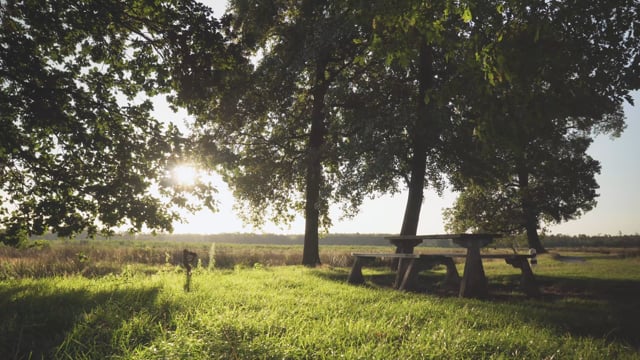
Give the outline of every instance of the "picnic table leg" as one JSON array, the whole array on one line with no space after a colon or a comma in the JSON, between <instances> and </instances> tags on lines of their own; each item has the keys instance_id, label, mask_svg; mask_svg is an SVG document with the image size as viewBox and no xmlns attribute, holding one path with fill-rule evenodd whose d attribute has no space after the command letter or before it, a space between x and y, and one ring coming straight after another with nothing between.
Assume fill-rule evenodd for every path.
<instances>
[{"instance_id":1,"label":"picnic table leg","mask_svg":"<svg viewBox=\"0 0 640 360\"><path fill-rule=\"evenodd\" d=\"M414 248L418 245L424 240L420 239L417 239L409 241L404 241L396 239L390 240L391 244L396 246L395 254L414 254ZM398 259L393 259L391 263L391 270L397 270L400 262Z\"/></svg>"},{"instance_id":2,"label":"picnic table leg","mask_svg":"<svg viewBox=\"0 0 640 360\"><path fill-rule=\"evenodd\" d=\"M420 271L424 270L425 265L422 259L410 259L410 261L401 280L402 280L400 284L399 290L408 291L414 290L416 287L416 280L417 276Z\"/></svg>"},{"instance_id":3,"label":"picnic table leg","mask_svg":"<svg viewBox=\"0 0 640 360\"><path fill-rule=\"evenodd\" d=\"M446 266L446 274L445 278L444 283L448 285L458 285L460 282L460 277L456 267L455 263L451 257L442 257L440 260L442 264Z\"/></svg>"},{"instance_id":4,"label":"picnic table leg","mask_svg":"<svg viewBox=\"0 0 640 360\"><path fill-rule=\"evenodd\" d=\"M474 244L467 248L467 253L462 281L460 285L459 296L467 298L483 298L488 295L487 284L487 280L484 271L480 254L480 247Z\"/></svg>"},{"instance_id":5,"label":"picnic table leg","mask_svg":"<svg viewBox=\"0 0 640 360\"><path fill-rule=\"evenodd\" d=\"M536 297L540 296L540 291L531 268L527 259L522 257L514 257L510 258L505 258L506 263L511 265L515 268L519 268L521 271L521 286L526 295L532 297Z\"/></svg>"},{"instance_id":6,"label":"picnic table leg","mask_svg":"<svg viewBox=\"0 0 640 360\"><path fill-rule=\"evenodd\" d=\"M413 268L414 260L416 259L408 259L400 258L398 262L396 277L394 284L394 288L398 289L402 289L402 286L404 281L405 275L407 272L409 268Z\"/></svg>"},{"instance_id":7,"label":"picnic table leg","mask_svg":"<svg viewBox=\"0 0 640 360\"><path fill-rule=\"evenodd\" d=\"M362 273L362 264L363 266L364 259L359 257L356 257L350 273L348 277L347 282L351 284L361 284L365 283L365 280Z\"/></svg>"}]
</instances>

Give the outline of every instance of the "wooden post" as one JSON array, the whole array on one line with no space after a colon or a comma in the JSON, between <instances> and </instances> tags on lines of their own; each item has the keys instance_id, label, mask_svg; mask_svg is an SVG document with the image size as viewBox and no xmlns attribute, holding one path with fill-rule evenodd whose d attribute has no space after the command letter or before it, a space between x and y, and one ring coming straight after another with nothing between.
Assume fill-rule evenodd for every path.
<instances>
[{"instance_id":1,"label":"wooden post","mask_svg":"<svg viewBox=\"0 0 640 360\"><path fill-rule=\"evenodd\" d=\"M398 261L398 270L396 273L396 279L394 283L393 282L393 287L400 290L412 290L414 285L414 277L420 272L419 267L418 261L415 259L409 259L400 258Z\"/></svg>"},{"instance_id":2,"label":"wooden post","mask_svg":"<svg viewBox=\"0 0 640 360\"><path fill-rule=\"evenodd\" d=\"M184 249L183 252L183 264L186 270L186 281L184 287L185 291L189 292L190 290L191 276L191 271L192 267L191 264L194 263L197 258L197 254L186 249Z\"/></svg>"},{"instance_id":3,"label":"wooden post","mask_svg":"<svg viewBox=\"0 0 640 360\"><path fill-rule=\"evenodd\" d=\"M460 277L456 267L455 263L451 257L446 257L442 256L440 260L441 263L446 266L447 270L446 269L446 274L444 284L451 285L460 285Z\"/></svg>"},{"instance_id":4,"label":"wooden post","mask_svg":"<svg viewBox=\"0 0 640 360\"><path fill-rule=\"evenodd\" d=\"M395 239L393 238L388 239L392 245L396 246L395 254L414 254L414 248L418 245L424 240L420 239L407 239L399 238ZM399 259L393 259L391 263L391 269L394 271L398 269L400 263Z\"/></svg>"},{"instance_id":5,"label":"wooden post","mask_svg":"<svg viewBox=\"0 0 640 360\"><path fill-rule=\"evenodd\" d=\"M537 297L541 295L536 281L528 261L526 257L522 256L513 256L515 257L505 258L506 263L511 265L515 268L519 268L521 271L521 287L525 294L531 297Z\"/></svg>"},{"instance_id":6,"label":"wooden post","mask_svg":"<svg viewBox=\"0 0 640 360\"><path fill-rule=\"evenodd\" d=\"M488 296L487 281L484 271L480 254L480 247L478 243L470 243L467 249L467 253L464 271L459 293L459 297L472 298L484 298Z\"/></svg>"},{"instance_id":7,"label":"wooden post","mask_svg":"<svg viewBox=\"0 0 640 360\"><path fill-rule=\"evenodd\" d=\"M362 267L365 260L361 257L357 256L356 255L355 260L350 273L348 277L347 282L351 284L364 284L365 280L362 273Z\"/></svg>"}]
</instances>

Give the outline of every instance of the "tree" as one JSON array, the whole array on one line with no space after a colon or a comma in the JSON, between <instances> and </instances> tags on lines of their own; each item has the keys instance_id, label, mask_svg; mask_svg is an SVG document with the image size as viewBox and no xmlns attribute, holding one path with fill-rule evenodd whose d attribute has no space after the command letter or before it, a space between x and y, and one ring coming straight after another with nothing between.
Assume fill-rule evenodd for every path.
<instances>
[{"instance_id":1,"label":"tree","mask_svg":"<svg viewBox=\"0 0 640 360\"><path fill-rule=\"evenodd\" d=\"M507 176L489 179L478 183L468 182L460 194L453 207L445 211L446 225L447 230L453 232L484 232L514 235L526 232L529 246L541 253L546 252L537 235L537 230L542 223L558 223L576 218L593 208L596 204L597 191L598 186L595 177L600 171L599 163L586 154L586 149L591 142L591 138L579 136L556 141L541 139L528 148L527 157L528 163L513 166L515 160L497 156L492 159L500 159L502 166L493 167L491 171L503 171ZM519 174L516 169L521 169Z\"/></svg>"},{"instance_id":2,"label":"tree","mask_svg":"<svg viewBox=\"0 0 640 360\"><path fill-rule=\"evenodd\" d=\"M223 97L211 101L205 111L198 112L201 144L210 167L217 169L242 203L246 205L242 212L248 222L259 225L267 218L277 223L287 222L299 211L305 216L305 237L302 264L313 266L320 263L319 252L319 227L329 227L328 206L339 197L327 179L339 171L337 145L345 139L340 133L337 119L341 116L331 101L334 84L347 68L354 66L354 59L365 47L360 42L366 40L362 27L367 25L357 21L359 8L343 2L306 0L297 3L286 1L257 2L249 1L231 1L229 10L234 19L234 28L238 30L238 42L255 54L260 54L254 69L246 67Z\"/></svg>"},{"instance_id":3,"label":"tree","mask_svg":"<svg viewBox=\"0 0 640 360\"><path fill-rule=\"evenodd\" d=\"M372 7L374 25L374 40L371 47L373 58L380 57L386 60L384 70L378 70L382 75L367 80L383 82L381 96L372 96L367 106L381 111L389 119L379 123L378 133L385 136L369 156L374 164L386 164L378 167L378 172L383 179L392 175L405 181L409 191L401 231L401 235L416 235L425 188L432 187L441 191L444 185L443 175L449 167L447 154L459 145L448 140L457 126L453 120L456 110L456 102L465 100L457 95L466 84L461 76L469 66L476 67L470 32L473 28L471 22L471 10L466 3L440 2L430 3L408 0L391 4L383 1L374 3ZM385 190L395 191L398 185L387 185ZM396 112L384 111L385 107Z\"/></svg>"},{"instance_id":4,"label":"tree","mask_svg":"<svg viewBox=\"0 0 640 360\"><path fill-rule=\"evenodd\" d=\"M18 237L51 231L65 237L84 230L92 235L99 231L110 233L112 229L127 224L133 232L144 228L170 230L178 215L167 201L149 191L156 183L162 193L185 205L184 197L163 180L169 167L184 153L186 143L175 127L165 126L151 116L152 104L148 97L175 89L181 90L183 63L179 50L182 39L192 37L199 22L193 19L206 19L214 32L220 25L209 17L204 8L192 2L148 4L141 1L105 1L80 2L63 0L34 2L3 1L0 5L0 142L0 226L5 228L4 241L15 242ZM210 188L201 188L207 198Z\"/></svg>"},{"instance_id":5,"label":"tree","mask_svg":"<svg viewBox=\"0 0 640 360\"><path fill-rule=\"evenodd\" d=\"M604 2L591 2L587 10L573 3L515 3L500 7L500 17L487 28L499 38L488 48L497 71L487 73L491 86L476 95L476 103L466 111L472 142L468 146L476 151L467 155L454 181L462 193L454 208L448 212L450 229L501 230L510 233L525 230L530 246L540 252L544 250L537 233L541 220L560 222L576 217L595 206L597 184L594 177L600 165L586 154L593 132L619 134L624 127L624 117L620 109L623 100L630 100L629 91L637 87L638 63L637 39L632 39L633 21L622 8L632 13L637 11L632 2L621 1L616 4Z\"/></svg>"}]
</instances>

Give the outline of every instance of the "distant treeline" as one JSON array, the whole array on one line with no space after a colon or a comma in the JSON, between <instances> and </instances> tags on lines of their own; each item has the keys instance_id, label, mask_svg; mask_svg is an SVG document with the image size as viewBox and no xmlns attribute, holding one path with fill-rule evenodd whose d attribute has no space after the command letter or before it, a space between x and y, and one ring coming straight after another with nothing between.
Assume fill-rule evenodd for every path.
<instances>
[{"instance_id":1,"label":"distant treeline","mask_svg":"<svg viewBox=\"0 0 640 360\"><path fill-rule=\"evenodd\" d=\"M583 235L572 236L559 234L561 235L545 235L542 240L545 247L551 247L621 247L640 247L640 234L630 235L597 235L593 236Z\"/></svg>"},{"instance_id":2,"label":"distant treeline","mask_svg":"<svg viewBox=\"0 0 640 360\"><path fill-rule=\"evenodd\" d=\"M192 243L203 242L214 243L269 245L303 245L304 235L255 234L247 233L228 233L226 234L140 234L136 235L124 234L116 235L108 239L127 239L131 238L142 241L172 241ZM572 236L568 235L546 235L541 238L545 247L640 247L640 234L633 235L597 235L593 236L583 235ZM389 242L384 238L392 234L328 234L320 239L320 245L375 246L388 246ZM429 240L419 246L447 247L457 247L449 240ZM515 243L509 239L502 239L494 245L501 246L510 246ZM56 235L48 235L37 238L51 240L56 239ZM521 247L526 247L526 241L519 240L514 242ZM87 238L83 234L75 238L82 239ZM103 237L96 237L96 240L107 239Z\"/></svg>"}]
</instances>

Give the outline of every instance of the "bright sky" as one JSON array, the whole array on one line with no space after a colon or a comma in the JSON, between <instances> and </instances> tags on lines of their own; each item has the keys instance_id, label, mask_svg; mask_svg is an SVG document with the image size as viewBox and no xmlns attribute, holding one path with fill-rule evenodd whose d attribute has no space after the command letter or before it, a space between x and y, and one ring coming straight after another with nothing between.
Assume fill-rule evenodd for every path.
<instances>
[{"instance_id":1,"label":"bright sky","mask_svg":"<svg viewBox=\"0 0 640 360\"><path fill-rule=\"evenodd\" d=\"M582 234L592 235L603 234L640 234L640 92L635 92L634 97L636 104L635 108L625 103L625 111L628 127L619 139L612 140L606 136L599 136L589 150L590 155L601 162L602 170L597 179L600 185L598 203L596 208L579 219L549 228L550 232L573 235ZM330 233L398 233L400 230L407 194L403 192L394 196L381 196L373 200L365 201L358 216L350 220L339 221L340 212L336 209L332 210L334 226L330 229ZM304 232L304 220L300 217L289 227L284 229L268 224L262 230L257 230L243 224L235 215L232 209L235 200L226 187L221 182L219 195L220 211L216 213L204 211L188 216L184 224L175 224L175 233L214 233L255 232L300 234ZM426 193L421 214L418 234L443 233L442 209L450 207L457 196L450 192L445 192L442 197L430 191ZM226 6L226 0L211 0L203 2L214 8L214 16L221 16ZM184 113L174 114L166 108L159 108L157 114L159 118L171 117L177 121L187 118Z\"/></svg>"}]
</instances>

